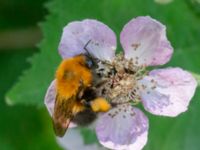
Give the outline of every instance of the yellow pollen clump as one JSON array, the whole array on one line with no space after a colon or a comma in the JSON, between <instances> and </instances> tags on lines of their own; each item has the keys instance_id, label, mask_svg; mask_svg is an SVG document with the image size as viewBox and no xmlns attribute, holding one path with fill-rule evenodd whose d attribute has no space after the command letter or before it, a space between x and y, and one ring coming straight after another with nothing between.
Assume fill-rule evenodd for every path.
<instances>
[{"instance_id":1,"label":"yellow pollen clump","mask_svg":"<svg viewBox=\"0 0 200 150\"><path fill-rule=\"evenodd\" d=\"M91 102L91 107L94 112L105 112L111 109L111 105L107 102L107 100L103 98L97 98L92 101Z\"/></svg>"}]
</instances>

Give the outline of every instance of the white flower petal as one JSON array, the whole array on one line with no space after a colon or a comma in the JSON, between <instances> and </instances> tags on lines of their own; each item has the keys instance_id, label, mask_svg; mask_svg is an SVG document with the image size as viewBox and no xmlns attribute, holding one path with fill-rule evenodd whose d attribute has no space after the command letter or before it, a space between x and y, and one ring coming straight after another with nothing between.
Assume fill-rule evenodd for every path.
<instances>
[{"instance_id":1,"label":"white flower petal","mask_svg":"<svg viewBox=\"0 0 200 150\"><path fill-rule=\"evenodd\" d=\"M54 112L54 107L56 95L56 88L55 83L56 85L56 80L53 80L48 88L46 93L44 102L46 107L47 107L49 114L52 116Z\"/></svg>"},{"instance_id":2,"label":"white flower petal","mask_svg":"<svg viewBox=\"0 0 200 150\"><path fill-rule=\"evenodd\" d=\"M67 58L72 57L79 54L86 53L86 51L84 48L87 43L88 43L87 47L86 47L88 51L92 56L101 60L104 61L104 60L111 61L115 55L116 45L116 37L114 32L106 25L96 20L88 19L81 21L75 21L70 23L64 28L61 40L59 46L59 52L63 58Z\"/></svg>"},{"instance_id":3,"label":"white flower petal","mask_svg":"<svg viewBox=\"0 0 200 150\"><path fill-rule=\"evenodd\" d=\"M148 76L144 77L145 78L139 81L141 85L141 98L145 109L151 113L157 115L167 116L174 117L187 110L191 99L194 95L197 84L196 80L195 80L191 74L179 68L168 68L164 69L159 69L151 71Z\"/></svg>"},{"instance_id":4,"label":"white flower petal","mask_svg":"<svg viewBox=\"0 0 200 150\"><path fill-rule=\"evenodd\" d=\"M96 129L97 136L101 144L108 148L118 150L140 150L143 148L147 141L148 131L148 120L146 116L144 115L142 111L127 104L123 104L123 105L116 106L118 107L112 109L108 112L104 114L98 119Z\"/></svg>"},{"instance_id":5,"label":"white flower petal","mask_svg":"<svg viewBox=\"0 0 200 150\"><path fill-rule=\"evenodd\" d=\"M79 129L75 128L71 129L68 129L68 130L64 137L61 138L57 138L58 143L66 150L106 150L105 148L101 147L101 146L94 143L95 144L84 144L84 141Z\"/></svg>"},{"instance_id":6,"label":"white flower petal","mask_svg":"<svg viewBox=\"0 0 200 150\"><path fill-rule=\"evenodd\" d=\"M166 34L166 28L164 25L152 18L147 16L148 17L138 17L134 19L133 19L126 24L123 29L120 36L120 41L125 53L125 58L129 59L133 59L133 62L137 65L145 65L150 66L161 65L167 63L170 59L173 52L173 48L172 48L170 43L167 39Z\"/></svg>"}]
</instances>

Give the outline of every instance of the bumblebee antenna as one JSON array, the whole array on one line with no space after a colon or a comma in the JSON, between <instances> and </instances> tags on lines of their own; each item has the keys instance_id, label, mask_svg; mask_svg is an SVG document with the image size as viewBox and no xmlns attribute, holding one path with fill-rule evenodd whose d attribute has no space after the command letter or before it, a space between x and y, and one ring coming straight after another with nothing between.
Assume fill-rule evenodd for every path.
<instances>
[{"instance_id":1,"label":"bumblebee antenna","mask_svg":"<svg viewBox=\"0 0 200 150\"><path fill-rule=\"evenodd\" d=\"M85 45L83 49L91 56L87 48L87 47L91 41L91 38Z\"/></svg>"},{"instance_id":2,"label":"bumblebee antenna","mask_svg":"<svg viewBox=\"0 0 200 150\"><path fill-rule=\"evenodd\" d=\"M87 47L92 40L90 39L85 45L83 49L87 52L87 55L92 62L92 63L96 65L96 63L94 59L90 53L89 52L87 48Z\"/></svg>"},{"instance_id":3,"label":"bumblebee antenna","mask_svg":"<svg viewBox=\"0 0 200 150\"><path fill-rule=\"evenodd\" d=\"M87 52L87 55L94 65L95 64L97 67L97 64L95 60L90 53L87 48L87 47L92 40L91 38L85 45L83 49ZM110 65L112 65L106 62L104 62L105 64ZM98 60L98 59L97 58L97 60Z\"/></svg>"}]
</instances>

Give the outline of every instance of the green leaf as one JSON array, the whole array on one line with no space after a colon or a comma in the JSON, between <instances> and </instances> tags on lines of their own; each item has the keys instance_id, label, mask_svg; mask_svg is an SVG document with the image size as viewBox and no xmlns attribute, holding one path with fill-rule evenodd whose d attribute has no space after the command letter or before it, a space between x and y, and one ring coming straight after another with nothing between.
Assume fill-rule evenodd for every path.
<instances>
[{"instance_id":1,"label":"green leaf","mask_svg":"<svg viewBox=\"0 0 200 150\"><path fill-rule=\"evenodd\" d=\"M95 131L85 127L84 128L80 128L80 132L83 137L84 141L84 142L86 145L89 144L97 143L98 142Z\"/></svg>"},{"instance_id":2,"label":"green leaf","mask_svg":"<svg viewBox=\"0 0 200 150\"><path fill-rule=\"evenodd\" d=\"M0 83L0 111L1 109L0 118L0 150L38 150L42 149L55 150L59 150L60 149L55 141L55 137L53 131L51 127L51 118L47 115L47 111L35 109L34 107L30 107L19 106L9 107L5 104L4 97L5 93L11 85L15 82L17 77L21 72L21 71L29 66L26 60L28 56L31 56L35 49L28 49L22 50L0 51L0 62L1 66Z\"/></svg>"},{"instance_id":3,"label":"green leaf","mask_svg":"<svg viewBox=\"0 0 200 150\"><path fill-rule=\"evenodd\" d=\"M199 87L200 85L200 75L195 73L192 73L192 74L195 78L197 81Z\"/></svg>"}]
</instances>

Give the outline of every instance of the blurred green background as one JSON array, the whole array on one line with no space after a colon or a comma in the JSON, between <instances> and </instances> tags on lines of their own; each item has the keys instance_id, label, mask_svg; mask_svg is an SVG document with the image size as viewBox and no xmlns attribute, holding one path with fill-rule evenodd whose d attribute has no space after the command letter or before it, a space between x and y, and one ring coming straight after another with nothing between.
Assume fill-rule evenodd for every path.
<instances>
[{"instance_id":1,"label":"blurred green background","mask_svg":"<svg viewBox=\"0 0 200 150\"><path fill-rule=\"evenodd\" d=\"M121 30L124 24L134 17L144 15L148 15L160 21L167 26L167 34L175 50L171 62L164 66L179 66L187 70L196 73L198 77L200 73L200 0L174 0L169 3L164 4L158 3L159 0L84 0L21 0L1 0L0 3L0 97L0 150L38 150L42 149L55 150L60 149L55 140L50 118L44 106L43 101L46 90L54 75L55 70L61 59L57 52L57 48L63 26L73 20L78 20L88 18L94 18L99 20L110 26L116 33L118 37ZM147 150L200 150L200 118L200 94L198 89L195 96L192 101L188 111L176 118L171 118L159 117L151 115L146 112L150 120L150 126L148 143L144 149ZM121 50L119 43L118 50Z\"/></svg>"}]
</instances>

